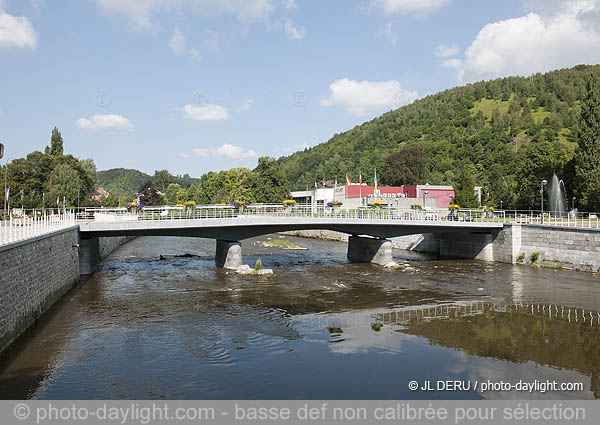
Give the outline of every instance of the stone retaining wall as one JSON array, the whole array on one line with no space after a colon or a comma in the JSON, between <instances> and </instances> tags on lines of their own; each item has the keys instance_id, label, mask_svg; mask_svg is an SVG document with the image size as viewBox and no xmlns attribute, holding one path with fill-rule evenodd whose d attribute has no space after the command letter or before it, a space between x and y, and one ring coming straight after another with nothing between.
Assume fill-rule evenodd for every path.
<instances>
[{"instance_id":1,"label":"stone retaining wall","mask_svg":"<svg viewBox=\"0 0 600 425\"><path fill-rule=\"evenodd\" d=\"M0 246L0 354L4 351L8 346L80 280L79 242L79 226L73 226L55 232L6 245ZM98 254L102 259L128 239L126 238L100 238L98 245Z\"/></svg>"}]
</instances>

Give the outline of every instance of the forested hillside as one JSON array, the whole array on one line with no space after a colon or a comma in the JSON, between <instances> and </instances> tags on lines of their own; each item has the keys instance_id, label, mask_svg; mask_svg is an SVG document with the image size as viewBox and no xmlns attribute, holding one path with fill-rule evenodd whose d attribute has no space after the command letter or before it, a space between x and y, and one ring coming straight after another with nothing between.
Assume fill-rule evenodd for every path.
<instances>
[{"instance_id":1,"label":"forested hillside","mask_svg":"<svg viewBox=\"0 0 600 425\"><path fill-rule=\"evenodd\" d=\"M539 206L539 181L555 173L565 180L568 192L574 187L574 167L572 161L577 145L581 119L581 105L586 96L586 84L591 74L600 75L600 66L578 66L574 68L526 77L510 77L487 82L481 82L440 92L388 113L344 133L335 135L327 142L277 160L294 188L313 187L315 180L338 178L342 182L347 172L354 182L362 171L363 181L372 182L374 167L383 170L390 154L403 148L418 146L425 151L426 179L418 183L452 184L461 178L461 173L468 172L474 181L490 193L486 203L495 204L502 200L505 207L526 208ZM380 183L403 183L387 181L382 176Z\"/></svg>"}]
</instances>

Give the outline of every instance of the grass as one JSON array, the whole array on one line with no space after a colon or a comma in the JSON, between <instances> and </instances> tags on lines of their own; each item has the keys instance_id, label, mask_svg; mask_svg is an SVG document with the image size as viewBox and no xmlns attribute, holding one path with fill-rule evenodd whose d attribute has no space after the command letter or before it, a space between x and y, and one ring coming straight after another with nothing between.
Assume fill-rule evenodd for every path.
<instances>
[{"instance_id":1,"label":"grass","mask_svg":"<svg viewBox=\"0 0 600 425\"><path fill-rule=\"evenodd\" d=\"M305 249L301 244L297 243L290 242L289 240L273 239L275 240L266 241L262 243L263 246L268 247L276 247L284 249Z\"/></svg>"}]
</instances>

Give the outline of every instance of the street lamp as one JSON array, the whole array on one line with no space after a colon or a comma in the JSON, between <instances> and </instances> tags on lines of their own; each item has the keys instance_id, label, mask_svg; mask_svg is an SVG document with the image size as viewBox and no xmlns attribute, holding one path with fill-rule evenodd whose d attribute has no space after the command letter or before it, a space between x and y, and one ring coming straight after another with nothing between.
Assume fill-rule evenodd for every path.
<instances>
[{"instance_id":1,"label":"street lamp","mask_svg":"<svg viewBox=\"0 0 600 425\"><path fill-rule=\"evenodd\" d=\"M503 210L502 205L503 205L503 201L501 199L500 204L500 210L502 211Z\"/></svg>"},{"instance_id":2,"label":"street lamp","mask_svg":"<svg viewBox=\"0 0 600 425\"><path fill-rule=\"evenodd\" d=\"M546 185L548 183L546 179L543 179L541 182L540 186L541 202L541 210L542 220L542 224L544 224L544 198L543 200L544 185Z\"/></svg>"},{"instance_id":3,"label":"street lamp","mask_svg":"<svg viewBox=\"0 0 600 425\"><path fill-rule=\"evenodd\" d=\"M423 191L423 209L425 209L425 200L426 196L429 192L427 191Z\"/></svg>"},{"instance_id":4,"label":"street lamp","mask_svg":"<svg viewBox=\"0 0 600 425\"><path fill-rule=\"evenodd\" d=\"M575 207L574 209L574 203L576 199L576 197L573 197L572 200L572 209L574 212Z\"/></svg>"}]
</instances>

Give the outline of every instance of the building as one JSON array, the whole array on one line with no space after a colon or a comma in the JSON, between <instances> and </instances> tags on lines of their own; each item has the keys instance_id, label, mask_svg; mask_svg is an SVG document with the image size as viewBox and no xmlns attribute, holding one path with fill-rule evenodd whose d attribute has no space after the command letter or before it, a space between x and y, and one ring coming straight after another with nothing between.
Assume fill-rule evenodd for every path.
<instances>
[{"instance_id":1,"label":"building","mask_svg":"<svg viewBox=\"0 0 600 425\"><path fill-rule=\"evenodd\" d=\"M418 185L394 187L378 186L378 194L375 193L375 187L364 184L353 184L334 188L322 188L315 190L292 192L291 196L298 204L307 205L323 206L332 201L337 200L342 202L342 208L351 208L366 207L373 204L377 199L382 204L394 208L409 209L417 203L423 207L434 209L447 209L454 199L455 193L452 186L430 185ZM475 187L474 191L478 198L481 206L481 187Z\"/></svg>"}]
</instances>

